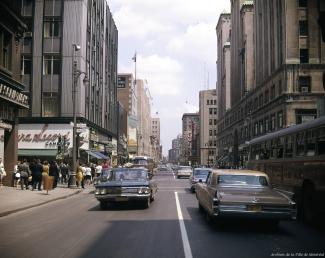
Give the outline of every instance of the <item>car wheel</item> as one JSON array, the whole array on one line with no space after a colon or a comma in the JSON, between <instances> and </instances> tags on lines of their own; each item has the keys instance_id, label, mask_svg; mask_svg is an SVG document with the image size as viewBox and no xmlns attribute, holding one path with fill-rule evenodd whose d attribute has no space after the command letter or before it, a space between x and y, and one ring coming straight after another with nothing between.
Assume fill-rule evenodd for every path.
<instances>
[{"instance_id":1,"label":"car wheel","mask_svg":"<svg viewBox=\"0 0 325 258\"><path fill-rule=\"evenodd\" d=\"M104 210L107 208L107 203L103 201L101 201L100 203L100 207L103 211Z\"/></svg>"},{"instance_id":2,"label":"car wheel","mask_svg":"<svg viewBox=\"0 0 325 258\"><path fill-rule=\"evenodd\" d=\"M200 203L199 201L198 203L198 207L200 212L203 213L204 212L204 208L203 207Z\"/></svg>"},{"instance_id":3,"label":"car wheel","mask_svg":"<svg viewBox=\"0 0 325 258\"><path fill-rule=\"evenodd\" d=\"M150 207L151 202L150 197L146 199L144 203L144 208L146 209Z\"/></svg>"},{"instance_id":4,"label":"car wheel","mask_svg":"<svg viewBox=\"0 0 325 258\"><path fill-rule=\"evenodd\" d=\"M194 187L190 187L192 188L190 189L192 193L195 193L195 188Z\"/></svg>"},{"instance_id":5,"label":"car wheel","mask_svg":"<svg viewBox=\"0 0 325 258\"><path fill-rule=\"evenodd\" d=\"M313 222L315 218L314 203L314 189L312 185L310 184L309 184L305 186L303 190L302 211L303 218L307 223L311 223Z\"/></svg>"},{"instance_id":6,"label":"car wheel","mask_svg":"<svg viewBox=\"0 0 325 258\"><path fill-rule=\"evenodd\" d=\"M153 192L151 191L150 201L154 201L155 200L155 196Z\"/></svg>"}]
</instances>

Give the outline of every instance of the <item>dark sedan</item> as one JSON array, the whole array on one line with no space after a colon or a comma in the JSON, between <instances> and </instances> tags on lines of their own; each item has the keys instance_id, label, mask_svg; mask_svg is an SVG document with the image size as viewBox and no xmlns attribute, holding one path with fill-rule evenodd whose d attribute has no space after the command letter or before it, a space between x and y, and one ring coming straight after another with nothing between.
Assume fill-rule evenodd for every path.
<instances>
[{"instance_id":1,"label":"dark sedan","mask_svg":"<svg viewBox=\"0 0 325 258\"><path fill-rule=\"evenodd\" d=\"M147 169L141 168L117 168L103 171L101 176L95 186L95 197L100 203L101 208L105 209L108 203L127 202L132 202L134 201L143 203L145 208L149 208L151 201L153 201L157 192L157 183L153 180L151 180Z\"/></svg>"}]
</instances>

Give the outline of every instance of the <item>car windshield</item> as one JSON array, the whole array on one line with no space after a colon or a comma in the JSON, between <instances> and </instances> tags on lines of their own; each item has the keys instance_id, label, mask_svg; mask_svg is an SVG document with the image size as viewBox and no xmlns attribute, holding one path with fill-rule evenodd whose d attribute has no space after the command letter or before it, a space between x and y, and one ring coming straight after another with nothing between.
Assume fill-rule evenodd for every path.
<instances>
[{"instance_id":1,"label":"car windshield","mask_svg":"<svg viewBox=\"0 0 325 258\"><path fill-rule=\"evenodd\" d=\"M147 171L136 169L132 169L134 170L112 170L109 180L122 180L120 181L133 180L142 181L147 180Z\"/></svg>"},{"instance_id":2,"label":"car windshield","mask_svg":"<svg viewBox=\"0 0 325 258\"><path fill-rule=\"evenodd\" d=\"M230 185L234 185L253 186L267 186L268 184L267 180L265 176L245 175L219 175L218 179L218 183L221 184Z\"/></svg>"},{"instance_id":3,"label":"car windshield","mask_svg":"<svg viewBox=\"0 0 325 258\"><path fill-rule=\"evenodd\" d=\"M209 171L210 170L196 169L194 171L194 176L199 177L206 177L208 175Z\"/></svg>"},{"instance_id":4,"label":"car windshield","mask_svg":"<svg viewBox=\"0 0 325 258\"><path fill-rule=\"evenodd\" d=\"M136 165L147 165L147 163L148 165L147 160L143 159L136 159L132 162Z\"/></svg>"}]
</instances>

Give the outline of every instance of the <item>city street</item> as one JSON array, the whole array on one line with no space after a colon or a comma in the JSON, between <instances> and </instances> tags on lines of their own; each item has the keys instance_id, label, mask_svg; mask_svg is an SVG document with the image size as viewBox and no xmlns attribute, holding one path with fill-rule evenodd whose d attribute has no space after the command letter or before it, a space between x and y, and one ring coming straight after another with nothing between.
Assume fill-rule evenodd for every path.
<instances>
[{"instance_id":1,"label":"city street","mask_svg":"<svg viewBox=\"0 0 325 258\"><path fill-rule=\"evenodd\" d=\"M110 206L104 211L100 209L99 204L92 193L85 192L38 207L19 212L0 218L0 249L1 257L127 257L149 258L154 257L244 257L251 258L289 256L309 257L313 255L324 256L325 246L325 230L313 228L298 221L290 222L281 222L277 231L273 230L262 224L242 222L230 222L217 226L210 225L205 219L204 215L199 212L195 195L188 191L188 179L175 179L172 173L168 172L154 177L157 181L159 189L155 200L149 209L144 209L140 206L134 205L126 205Z\"/></svg>"}]
</instances>

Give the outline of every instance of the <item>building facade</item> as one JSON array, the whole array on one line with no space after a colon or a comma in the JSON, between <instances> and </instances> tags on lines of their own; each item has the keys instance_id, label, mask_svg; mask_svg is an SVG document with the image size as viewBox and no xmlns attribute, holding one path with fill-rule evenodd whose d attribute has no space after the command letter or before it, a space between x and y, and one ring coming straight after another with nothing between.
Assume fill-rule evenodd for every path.
<instances>
[{"instance_id":1,"label":"building facade","mask_svg":"<svg viewBox=\"0 0 325 258\"><path fill-rule=\"evenodd\" d=\"M73 146L72 125L74 114L77 118L77 126L87 133L88 137L82 140L88 143L85 150L95 150L110 156L117 152L117 124L118 114L117 91L117 66L118 32L111 13L105 0L40 0L34 1L22 0L23 14L29 27L29 31L25 33L23 49L21 58L23 66L22 71L22 77L26 86L25 91L30 97L30 111L23 114L20 119L21 123L26 125L39 124L36 133L42 134L42 128L50 124L56 124L57 130L69 128L70 132L68 140L69 147ZM24 141L20 142L19 152L21 157L26 155L39 156L44 155L51 159L55 158L55 151L60 133L56 131L51 139L52 145L39 146L32 140L28 146L34 152L29 152ZM72 104L75 99L76 106Z\"/></svg>"},{"instance_id":2,"label":"building facade","mask_svg":"<svg viewBox=\"0 0 325 258\"><path fill-rule=\"evenodd\" d=\"M180 163L186 165L198 165L200 162L200 156L199 158L200 152L200 118L199 113L184 113L182 117L182 135L181 152Z\"/></svg>"},{"instance_id":3,"label":"building facade","mask_svg":"<svg viewBox=\"0 0 325 258\"><path fill-rule=\"evenodd\" d=\"M255 68L253 73L254 79L253 87L228 111L218 123L218 148L221 152L219 159L223 160L225 156L232 165L243 165L248 156L245 149L249 140L255 137L315 118L324 114L325 54L325 44L322 35L324 28L318 23L324 10L324 2L315 0L305 1L284 1L270 0L268 1L254 1L254 39L253 43ZM232 20L238 20L233 17L242 15L238 12L232 13ZM244 27L240 22L233 25L239 27Z\"/></svg>"},{"instance_id":4,"label":"building facade","mask_svg":"<svg viewBox=\"0 0 325 258\"><path fill-rule=\"evenodd\" d=\"M215 160L216 154L217 132L217 119L218 115L217 102L217 93L216 88L212 90L208 90L200 91L199 96L199 105L200 127L200 164L207 166L213 165Z\"/></svg>"},{"instance_id":5,"label":"building facade","mask_svg":"<svg viewBox=\"0 0 325 258\"><path fill-rule=\"evenodd\" d=\"M225 115L226 111L230 109L231 105L230 100L231 93L230 82L231 75L230 70L230 42L231 20L231 13L222 13L219 18L216 28L216 32L218 41L218 45L217 49L218 53L217 68L217 92L218 100L217 98L218 108L218 119Z\"/></svg>"},{"instance_id":6,"label":"building facade","mask_svg":"<svg viewBox=\"0 0 325 258\"><path fill-rule=\"evenodd\" d=\"M151 155L150 155L154 160L158 161L162 160L161 146L160 142L160 118L156 117L153 117L151 120Z\"/></svg>"},{"instance_id":7,"label":"building facade","mask_svg":"<svg viewBox=\"0 0 325 258\"><path fill-rule=\"evenodd\" d=\"M14 0L5 0L0 2L0 157L4 166L7 176L3 178L3 182L7 185L12 185L12 172L17 162L18 140L18 122L17 118L20 110L28 110L29 106L28 96L23 93L25 87L22 82L20 74L21 66L20 58L22 37L27 28L27 27L20 11L20 1Z\"/></svg>"}]
</instances>

